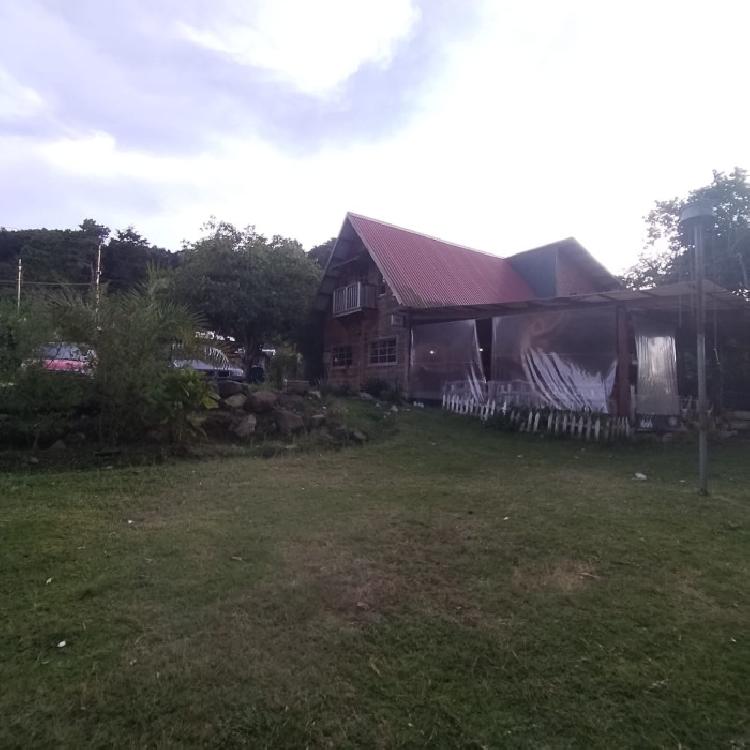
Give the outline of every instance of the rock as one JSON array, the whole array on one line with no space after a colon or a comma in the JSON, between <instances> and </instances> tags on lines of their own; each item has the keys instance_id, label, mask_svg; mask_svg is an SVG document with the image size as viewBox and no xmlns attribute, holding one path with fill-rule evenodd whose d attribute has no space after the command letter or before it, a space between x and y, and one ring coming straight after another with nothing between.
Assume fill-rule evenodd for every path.
<instances>
[{"instance_id":1,"label":"rock","mask_svg":"<svg viewBox=\"0 0 750 750\"><path fill-rule=\"evenodd\" d=\"M54 453L61 453L66 451L67 447L65 443L62 439L58 439L49 446L48 451Z\"/></svg>"},{"instance_id":2,"label":"rock","mask_svg":"<svg viewBox=\"0 0 750 750\"><path fill-rule=\"evenodd\" d=\"M288 394L300 395L304 396L309 392L310 388L309 382L305 380L287 380L285 383L285 392Z\"/></svg>"},{"instance_id":3,"label":"rock","mask_svg":"<svg viewBox=\"0 0 750 750\"><path fill-rule=\"evenodd\" d=\"M235 418L229 411L221 409L217 409L209 411L205 414L205 418L203 422L203 426L218 426L227 427L231 425Z\"/></svg>"},{"instance_id":4,"label":"rock","mask_svg":"<svg viewBox=\"0 0 750 750\"><path fill-rule=\"evenodd\" d=\"M192 428L197 430L203 428L204 425L208 418L207 414L199 412L191 412L186 415L186 421Z\"/></svg>"},{"instance_id":5,"label":"rock","mask_svg":"<svg viewBox=\"0 0 750 750\"><path fill-rule=\"evenodd\" d=\"M257 417L253 414L248 414L243 417L233 426L232 431L235 436L242 440L245 440L252 436L255 432L257 424Z\"/></svg>"},{"instance_id":6,"label":"rock","mask_svg":"<svg viewBox=\"0 0 750 750\"><path fill-rule=\"evenodd\" d=\"M312 414L309 419L309 424L311 429L319 429L324 425L326 418L326 414Z\"/></svg>"},{"instance_id":7,"label":"rock","mask_svg":"<svg viewBox=\"0 0 750 750\"><path fill-rule=\"evenodd\" d=\"M364 392L360 392L359 394L359 398L366 401L374 401L375 399L371 394Z\"/></svg>"},{"instance_id":8,"label":"rock","mask_svg":"<svg viewBox=\"0 0 750 750\"><path fill-rule=\"evenodd\" d=\"M350 434L351 439L356 442L360 444L365 443L368 439L366 434L359 430L353 430Z\"/></svg>"},{"instance_id":9,"label":"rock","mask_svg":"<svg viewBox=\"0 0 750 750\"><path fill-rule=\"evenodd\" d=\"M38 457L31 455L33 456L30 456L26 459L28 464L35 465L40 463L38 462L40 462Z\"/></svg>"},{"instance_id":10,"label":"rock","mask_svg":"<svg viewBox=\"0 0 750 750\"><path fill-rule=\"evenodd\" d=\"M648 477L647 476L647 475L640 472L635 472L633 479L637 481L646 481Z\"/></svg>"},{"instance_id":11,"label":"rock","mask_svg":"<svg viewBox=\"0 0 750 750\"><path fill-rule=\"evenodd\" d=\"M86 435L82 432L77 431L69 433L65 438L65 441L70 445L80 445L86 442Z\"/></svg>"},{"instance_id":12,"label":"rock","mask_svg":"<svg viewBox=\"0 0 750 750\"><path fill-rule=\"evenodd\" d=\"M206 413L203 423L203 428L205 432L213 437L221 438L227 436L236 419L234 414L226 410L216 409Z\"/></svg>"},{"instance_id":13,"label":"rock","mask_svg":"<svg viewBox=\"0 0 750 750\"><path fill-rule=\"evenodd\" d=\"M276 405L279 399L278 394L272 391L261 390L251 393L248 398L245 408L252 411L260 413L271 411Z\"/></svg>"},{"instance_id":14,"label":"rock","mask_svg":"<svg viewBox=\"0 0 750 750\"><path fill-rule=\"evenodd\" d=\"M318 390L310 390L308 394L308 398L313 398L318 400L322 400L322 395L320 391Z\"/></svg>"},{"instance_id":15,"label":"rock","mask_svg":"<svg viewBox=\"0 0 750 750\"><path fill-rule=\"evenodd\" d=\"M285 394L280 395L279 400L280 405L285 409L301 413L304 413L306 405L305 399L301 395Z\"/></svg>"},{"instance_id":16,"label":"rock","mask_svg":"<svg viewBox=\"0 0 750 750\"><path fill-rule=\"evenodd\" d=\"M224 399L239 394L243 393L243 385L241 382L230 380L219 380L217 384L219 396Z\"/></svg>"},{"instance_id":17,"label":"rock","mask_svg":"<svg viewBox=\"0 0 750 750\"><path fill-rule=\"evenodd\" d=\"M304 421L302 417L286 409L275 409L274 416L278 428L283 435L288 436L304 430Z\"/></svg>"},{"instance_id":18,"label":"rock","mask_svg":"<svg viewBox=\"0 0 750 750\"><path fill-rule=\"evenodd\" d=\"M390 411L393 413L398 413L399 410L397 406L396 405L392 405L394 406L391 406Z\"/></svg>"},{"instance_id":19,"label":"rock","mask_svg":"<svg viewBox=\"0 0 750 750\"><path fill-rule=\"evenodd\" d=\"M236 410L240 410L244 408L248 397L241 393L237 393L224 399L224 403L228 408Z\"/></svg>"}]
</instances>

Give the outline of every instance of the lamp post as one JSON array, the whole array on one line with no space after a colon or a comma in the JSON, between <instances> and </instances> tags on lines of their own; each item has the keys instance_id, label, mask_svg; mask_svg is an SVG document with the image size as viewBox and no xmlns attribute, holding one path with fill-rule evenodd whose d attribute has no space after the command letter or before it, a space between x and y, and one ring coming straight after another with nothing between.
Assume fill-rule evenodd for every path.
<instances>
[{"instance_id":1,"label":"lamp post","mask_svg":"<svg viewBox=\"0 0 750 750\"><path fill-rule=\"evenodd\" d=\"M704 280L705 276L704 247L705 232L713 225L713 207L708 200L696 200L684 206L680 214L680 222L692 236L695 252L695 261L696 331L698 390L699 446L699 491L701 495L708 495L708 427L706 369L706 314Z\"/></svg>"}]
</instances>

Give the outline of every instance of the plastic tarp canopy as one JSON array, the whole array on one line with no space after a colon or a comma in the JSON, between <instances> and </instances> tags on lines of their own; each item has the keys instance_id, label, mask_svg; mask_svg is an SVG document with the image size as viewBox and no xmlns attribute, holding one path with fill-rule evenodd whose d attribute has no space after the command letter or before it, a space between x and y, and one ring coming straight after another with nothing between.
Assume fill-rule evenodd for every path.
<instances>
[{"instance_id":1,"label":"plastic tarp canopy","mask_svg":"<svg viewBox=\"0 0 750 750\"><path fill-rule=\"evenodd\" d=\"M412 327L410 373L410 397L419 399L440 400L449 382L453 391L482 400L484 396L485 382L474 319L421 325Z\"/></svg>"},{"instance_id":2,"label":"plastic tarp canopy","mask_svg":"<svg viewBox=\"0 0 750 750\"><path fill-rule=\"evenodd\" d=\"M615 309L597 310L544 311L493 318L492 380L488 385L489 398L503 398L512 403L575 411L588 410L604 413L610 413L610 398L614 384L617 364L616 316Z\"/></svg>"},{"instance_id":3,"label":"plastic tarp canopy","mask_svg":"<svg viewBox=\"0 0 750 750\"><path fill-rule=\"evenodd\" d=\"M674 323L643 316L635 316L633 320L634 326L637 359L636 412L640 414L667 415L679 415L679 398L677 378L676 343L675 339L676 327Z\"/></svg>"}]
</instances>

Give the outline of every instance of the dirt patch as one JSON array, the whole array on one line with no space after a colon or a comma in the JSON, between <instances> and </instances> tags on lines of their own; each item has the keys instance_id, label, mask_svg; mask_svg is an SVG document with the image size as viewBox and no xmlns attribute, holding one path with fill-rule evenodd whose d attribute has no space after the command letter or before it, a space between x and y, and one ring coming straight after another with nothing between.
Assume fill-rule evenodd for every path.
<instances>
[{"instance_id":1,"label":"dirt patch","mask_svg":"<svg viewBox=\"0 0 750 750\"><path fill-rule=\"evenodd\" d=\"M564 559L552 562L530 567L514 567L512 575L512 585L515 589L523 591L548 591L571 592L579 591L599 579L592 565L584 561Z\"/></svg>"},{"instance_id":2,"label":"dirt patch","mask_svg":"<svg viewBox=\"0 0 750 750\"><path fill-rule=\"evenodd\" d=\"M436 534L434 529L426 530L425 539L413 529L407 530L388 522L376 531L380 542L376 557L372 552L367 556L354 546L344 545L332 536L321 536L287 543L281 552L291 578L289 584L313 590L324 612L351 622L376 622L391 611L409 609L470 624L478 624L482 619L481 608L468 591L465 578L445 564L445 541L443 532ZM455 552L459 545L454 537L448 547Z\"/></svg>"},{"instance_id":3,"label":"dirt patch","mask_svg":"<svg viewBox=\"0 0 750 750\"><path fill-rule=\"evenodd\" d=\"M334 543L331 539L321 538L302 543L292 542L285 545L282 553L288 569L293 576L290 584L314 589L324 609L348 619L376 620L378 614L396 603L404 586L402 577L367 558L355 556L351 550Z\"/></svg>"}]
</instances>

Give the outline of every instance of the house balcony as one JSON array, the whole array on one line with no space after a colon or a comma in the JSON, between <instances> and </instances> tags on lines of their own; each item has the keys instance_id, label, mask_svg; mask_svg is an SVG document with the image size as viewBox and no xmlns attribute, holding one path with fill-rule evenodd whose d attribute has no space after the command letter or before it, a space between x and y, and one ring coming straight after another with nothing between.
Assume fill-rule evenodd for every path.
<instances>
[{"instance_id":1,"label":"house balcony","mask_svg":"<svg viewBox=\"0 0 750 750\"><path fill-rule=\"evenodd\" d=\"M347 286L336 288L333 293L333 317L340 317L361 311L366 308L373 308L376 306L375 299L375 288L361 281L357 281Z\"/></svg>"}]
</instances>

